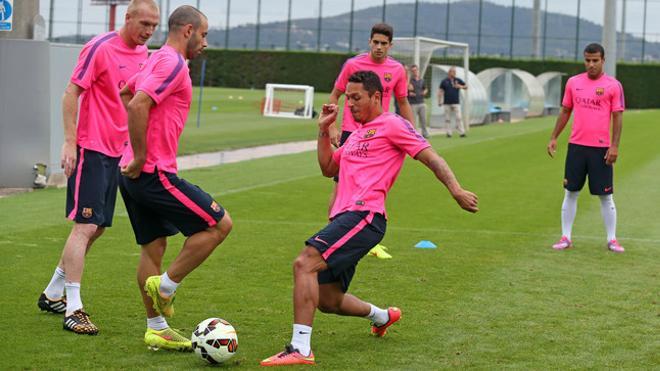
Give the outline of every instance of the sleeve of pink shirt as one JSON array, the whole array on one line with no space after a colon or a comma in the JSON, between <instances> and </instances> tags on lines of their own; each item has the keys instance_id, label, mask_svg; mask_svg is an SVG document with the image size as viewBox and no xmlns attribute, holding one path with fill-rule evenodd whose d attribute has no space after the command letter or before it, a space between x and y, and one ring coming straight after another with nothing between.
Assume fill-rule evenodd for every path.
<instances>
[{"instance_id":1,"label":"sleeve of pink shirt","mask_svg":"<svg viewBox=\"0 0 660 371\"><path fill-rule=\"evenodd\" d=\"M151 97L156 104L160 104L164 99L177 89L185 71L183 67L185 62L182 57L176 58L167 56L154 61L153 69L147 74L141 74L143 78L137 78L135 86L135 91L142 91Z\"/></svg>"},{"instance_id":2,"label":"sleeve of pink shirt","mask_svg":"<svg viewBox=\"0 0 660 371\"><path fill-rule=\"evenodd\" d=\"M345 92L349 77L352 74L351 61L349 58L344 64L335 82L335 83L334 87L338 90Z\"/></svg>"},{"instance_id":3,"label":"sleeve of pink shirt","mask_svg":"<svg viewBox=\"0 0 660 371\"><path fill-rule=\"evenodd\" d=\"M408 84L407 77L405 69L402 65L399 65L397 72L397 80L396 84L394 88L394 93L395 97L399 98L403 97L407 97L408 93Z\"/></svg>"},{"instance_id":4,"label":"sleeve of pink shirt","mask_svg":"<svg viewBox=\"0 0 660 371\"><path fill-rule=\"evenodd\" d=\"M421 151L431 146L426 139L421 136L408 121L399 116L392 115L390 119L394 121L389 124L388 138L392 141L392 143L396 146L407 153L410 157L414 158Z\"/></svg>"},{"instance_id":5,"label":"sleeve of pink shirt","mask_svg":"<svg viewBox=\"0 0 660 371\"><path fill-rule=\"evenodd\" d=\"M616 83L611 95L611 112L621 112L625 110L625 101L624 94L622 86L620 82L616 81Z\"/></svg>"},{"instance_id":6,"label":"sleeve of pink shirt","mask_svg":"<svg viewBox=\"0 0 660 371\"><path fill-rule=\"evenodd\" d=\"M333 161L338 165L340 164L340 161L343 153L344 147L345 146L342 146L335 151L332 156Z\"/></svg>"},{"instance_id":7,"label":"sleeve of pink shirt","mask_svg":"<svg viewBox=\"0 0 660 371\"><path fill-rule=\"evenodd\" d=\"M105 55L102 45L94 47L97 43L92 42L88 42L83 48L80 54L76 65L73 71L70 81L85 90L90 88L92 84L103 71L104 53Z\"/></svg>"},{"instance_id":8,"label":"sleeve of pink shirt","mask_svg":"<svg viewBox=\"0 0 660 371\"><path fill-rule=\"evenodd\" d=\"M572 78L567 81L565 88L564 96L562 102L562 106L566 107L567 108L573 108L572 93Z\"/></svg>"}]
</instances>

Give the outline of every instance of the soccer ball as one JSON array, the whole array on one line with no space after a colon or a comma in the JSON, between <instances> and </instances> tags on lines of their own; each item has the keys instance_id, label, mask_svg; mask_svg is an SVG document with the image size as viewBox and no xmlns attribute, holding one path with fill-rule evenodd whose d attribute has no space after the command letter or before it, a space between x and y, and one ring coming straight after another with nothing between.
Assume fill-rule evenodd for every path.
<instances>
[{"instance_id":1,"label":"soccer ball","mask_svg":"<svg viewBox=\"0 0 660 371\"><path fill-rule=\"evenodd\" d=\"M228 322L219 318L208 318L197 325L191 336L192 347L194 352L205 361L212 364L216 364L224 362L231 358L236 353L238 346L238 341L236 332L233 326Z\"/></svg>"}]
</instances>

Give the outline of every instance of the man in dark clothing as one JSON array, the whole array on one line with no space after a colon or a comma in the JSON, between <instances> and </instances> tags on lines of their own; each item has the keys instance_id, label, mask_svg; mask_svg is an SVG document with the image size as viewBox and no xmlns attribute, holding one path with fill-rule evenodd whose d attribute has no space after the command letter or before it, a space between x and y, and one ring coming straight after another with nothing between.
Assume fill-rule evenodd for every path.
<instances>
[{"instance_id":1,"label":"man in dark clothing","mask_svg":"<svg viewBox=\"0 0 660 371\"><path fill-rule=\"evenodd\" d=\"M451 117L455 116L457 130L458 130L461 138L466 136L461 114L460 97L460 89L467 89L467 86L464 81L456 77L456 69L452 66L448 72L448 77L441 82L438 92L438 105L442 107L444 103L445 122L446 122L447 137L452 137L452 132Z\"/></svg>"},{"instance_id":2,"label":"man in dark clothing","mask_svg":"<svg viewBox=\"0 0 660 371\"><path fill-rule=\"evenodd\" d=\"M426 126L426 107L424 99L428 91L424 81L420 75L419 69L417 65L412 65L410 69L412 74L412 77L408 86L408 100L412 108L413 114L420 124L423 137L427 139L429 135Z\"/></svg>"}]
</instances>

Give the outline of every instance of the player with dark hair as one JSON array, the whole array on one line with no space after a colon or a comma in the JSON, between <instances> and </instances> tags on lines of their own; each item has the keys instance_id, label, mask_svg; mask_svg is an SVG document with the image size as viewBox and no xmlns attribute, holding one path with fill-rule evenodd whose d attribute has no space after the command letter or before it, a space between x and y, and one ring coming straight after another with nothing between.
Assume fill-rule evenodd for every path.
<instances>
[{"instance_id":1,"label":"player with dark hair","mask_svg":"<svg viewBox=\"0 0 660 371\"><path fill-rule=\"evenodd\" d=\"M584 50L584 60L586 72L572 77L567 81L561 111L558 117L547 148L548 154L553 158L556 151L558 137L563 130L574 111L574 118L566 157L564 181L565 194L561 212L562 238L552 246L557 250L563 250L572 247L572 227L576 215L578 195L588 176L590 193L599 197L601 205L601 211L607 234L607 246L610 251L622 254L625 250L616 239L616 209L613 199L613 166L617 159L622 127L622 119L625 106L623 89L620 82L603 72L605 52L601 44L591 43Z\"/></svg>"},{"instance_id":2,"label":"player with dark hair","mask_svg":"<svg viewBox=\"0 0 660 371\"><path fill-rule=\"evenodd\" d=\"M168 37L165 45L151 56L144 68L130 80L120 94L127 107L130 144L121 161L120 189L138 243L142 246L137 278L147 316L147 330L143 340L151 347L185 350L191 349L191 340L169 327L164 317L170 317L174 314L173 303L177 288L183 279L206 259L231 231L232 222L228 213L206 192L178 177L176 158L178 143L188 115L192 96L192 84L186 61L199 56L207 45L208 23L206 16L192 6L180 6L170 16ZM165 272L161 272L162 259L167 246L167 237L181 232L187 237L180 252Z\"/></svg>"},{"instance_id":3,"label":"player with dark hair","mask_svg":"<svg viewBox=\"0 0 660 371\"><path fill-rule=\"evenodd\" d=\"M292 338L285 350L262 361L262 366L275 366L316 363L311 348L312 325L316 308L325 313L368 318L372 323L371 332L376 336L384 336L388 328L401 318L401 311L394 306L384 310L347 293L358 263L363 256L385 236L386 224L385 199L399 173L407 154L425 164L446 187L460 206L470 212L478 212L476 195L461 188L449 166L414 129L411 123L396 114L383 111L381 100L383 89L379 76L371 71L359 71L349 76L346 91L347 107L358 126L339 149L333 150L330 137L330 128L339 112L336 104L326 104L319 119L318 160L323 175L329 177L339 175L337 197L330 214L330 223L320 231L305 241L305 247L293 263L294 277L293 301L294 321Z\"/></svg>"}]
</instances>

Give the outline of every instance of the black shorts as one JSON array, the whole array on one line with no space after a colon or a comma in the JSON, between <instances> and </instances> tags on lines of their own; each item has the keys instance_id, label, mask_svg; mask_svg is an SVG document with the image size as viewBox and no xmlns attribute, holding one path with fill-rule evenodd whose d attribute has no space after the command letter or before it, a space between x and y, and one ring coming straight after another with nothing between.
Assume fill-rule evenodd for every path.
<instances>
[{"instance_id":1,"label":"black shorts","mask_svg":"<svg viewBox=\"0 0 660 371\"><path fill-rule=\"evenodd\" d=\"M323 284L337 282L341 283L343 292L347 291L359 261L366 254L383 239L386 228L386 219L382 214L365 211L349 211L338 215L324 228L306 241L306 245L310 245L316 248L322 255L329 268L318 273L318 284Z\"/></svg>"},{"instance_id":2,"label":"black shorts","mask_svg":"<svg viewBox=\"0 0 660 371\"><path fill-rule=\"evenodd\" d=\"M68 178L65 214L68 219L84 224L92 224L102 227L111 227L113 218L117 191L117 170L120 157L111 157L99 152L77 146L78 153L74 173Z\"/></svg>"},{"instance_id":3,"label":"black shorts","mask_svg":"<svg viewBox=\"0 0 660 371\"><path fill-rule=\"evenodd\" d=\"M586 146L569 143L566 159L565 168L564 186L567 191L578 191L583 188L587 175L589 179L589 187L591 195L607 195L613 193L613 167L605 163L605 156L608 150L608 147L596 147Z\"/></svg>"},{"instance_id":4,"label":"black shorts","mask_svg":"<svg viewBox=\"0 0 660 371\"><path fill-rule=\"evenodd\" d=\"M216 225L225 214L225 210L212 197L197 186L179 178L175 174L156 170L153 174L144 172L136 179L132 179L119 175L119 188L127 210L137 243L143 245L153 241L158 238L174 235L180 231L187 237Z\"/></svg>"},{"instance_id":5,"label":"black shorts","mask_svg":"<svg viewBox=\"0 0 660 371\"><path fill-rule=\"evenodd\" d=\"M342 134L341 134L339 146L341 147L345 143L348 138L352 133L351 131L342 131ZM335 182L338 182L339 178L339 176L337 175L333 177L333 178Z\"/></svg>"}]
</instances>

